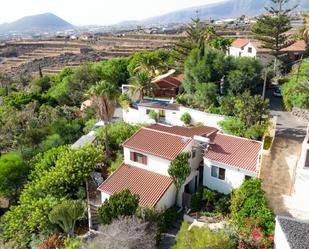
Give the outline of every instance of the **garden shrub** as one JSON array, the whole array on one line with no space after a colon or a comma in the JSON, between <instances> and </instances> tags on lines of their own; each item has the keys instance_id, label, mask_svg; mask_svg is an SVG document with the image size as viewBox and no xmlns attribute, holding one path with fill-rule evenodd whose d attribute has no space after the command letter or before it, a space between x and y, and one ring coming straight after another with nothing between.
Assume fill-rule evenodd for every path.
<instances>
[{"instance_id":1,"label":"garden shrub","mask_svg":"<svg viewBox=\"0 0 309 249\"><path fill-rule=\"evenodd\" d=\"M191 115L187 112L186 112L182 114L181 118L180 118L183 123L187 126L189 126L191 123L191 119L192 121Z\"/></svg>"},{"instance_id":2,"label":"garden shrub","mask_svg":"<svg viewBox=\"0 0 309 249\"><path fill-rule=\"evenodd\" d=\"M99 208L98 212L98 216L100 223L105 224L109 224L115 219L120 217L121 216L129 216L134 215L138 207L139 199L139 197L135 194L133 194L127 189L124 190L118 193L111 195L108 200L107 198L104 202Z\"/></svg>"}]
</instances>

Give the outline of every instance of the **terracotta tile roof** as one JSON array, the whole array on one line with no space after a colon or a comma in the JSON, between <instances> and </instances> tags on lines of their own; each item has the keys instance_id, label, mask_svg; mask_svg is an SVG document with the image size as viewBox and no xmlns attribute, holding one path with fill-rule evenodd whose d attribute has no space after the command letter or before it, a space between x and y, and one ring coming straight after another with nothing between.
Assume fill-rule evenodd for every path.
<instances>
[{"instance_id":1,"label":"terracotta tile roof","mask_svg":"<svg viewBox=\"0 0 309 249\"><path fill-rule=\"evenodd\" d=\"M125 189L129 189L133 193L139 195L139 205L141 206L154 207L168 189L172 184L172 180L170 177L162 175L146 170L126 164L122 164L122 166L118 169L99 186L98 190L111 195L115 193L120 192Z\"/></svg>"},{"instance_id":2,"label":"terracotta tile roof","mask_svg":"<svg viewBox=\"0 0 309 249\"><path fill-rule=\"evenodd\" d=\"M174 78L182 82L184 79L184 74L179 74L176 76L172 78Z\"/></svg>"},{"instance_id":3,"label":"terracotta tile roof","mask_svg":"<svg viewBox=\"0 0 309 249\"><path fill-rule=\"evenodd\" d=\"M207 152L205 152L205 158L221 163L222 163L253 172L257 172L257 164L260 152L262 148L262 143L258 141L251 140L237 137L218 133L213 137L212 143L213 142L210 146Z\"/></svg>"},{"instance_id":4,"label":"terracotta tile roof","mask_svg":"<svg viewBox=\"0 0 309 249\"><path fill-rule=\"evenodd\" d=\"M192 137L196 135L201 136L208 136L213 133L218 131L216 128L204 126L197 127L193 127L173 126L169 126L163 125L155 124L150 126L147 128L174 134L188 137Z\"/></svg>"},{"instance_id":5,"label":"terracotta tile roof","mask_svg":"<svg viewBox=\"0 0 309 249\"><path fill-rule=\"evenodd\" d=\"M231 47L239 48L243 48L249 41L248 39L238 38L232 42Z\"/></svg>"},{"instance_id":6,"label":"terracotta tile roof","mask_svg":"<svg viewBox=\"0 0 309 249\"><path fill-rule=\"evenodd\" d=\"M282 49L282 51L287 52L305 52L306 50L306 44L304 40L301 40L297 41L286 48Z\"/></svg>"},{"instance_id":7,"label":"terracotta tile roof","mask_svg":"<svg viewBox=\"0 0 309 249\"><path fill-rule=\"evenodd\" d=\"M181 136L160 131L152 129L146 128L142 128L137 132L133 136L123 143L123 147L125 147L144 153L149 154L170 160L174 160L178 154L182 152L185 148L191 141L192 139L188 137Z\"/></svg>"}]
</instances>

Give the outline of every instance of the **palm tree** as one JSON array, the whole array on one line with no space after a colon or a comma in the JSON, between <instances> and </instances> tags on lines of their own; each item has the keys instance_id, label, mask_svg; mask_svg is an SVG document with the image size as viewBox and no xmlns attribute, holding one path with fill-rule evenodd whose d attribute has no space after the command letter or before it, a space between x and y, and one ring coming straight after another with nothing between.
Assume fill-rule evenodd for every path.
<instances>
[{"instance_id":1,"label":"palm tree","mask_svg":"<svg viewBox=\"0 0 309 249\"><path fill-rule=\"evenodd\" d=\"M157 76L158 72L158 70L161 66L161 62L156 58L151 56L144 56L140 57L138 62L134 70L134 73L143 72L149 72L149 74L153 77Z\"/></svg>"},{"instance_id":2,"label":"palm tree","mask_svg":"<svg viewBox=\"0 0 309 249\"><path fill-rule=\"evenodd\" d=\"M131 77L130 82L131 83L130 94L133 96L138 93L140 101L143 101L146 94L150 96L153 95L155 90L157 87L158 86L154 83L152 83L152 78L148 72L146 71L136 72L135 76Z\"/></svg>"},{"instance_id":3,"label":"palm tree","mask_svg":"<svg viewBox=\"0 0 309 249\"><path fill-rule=\"evenodd\" d=\"M304 16L304 24L303 37L308 47L309 45L309 12L307 13L306 13L302 16Z\"/></svg>"},{"instance_id":4,"label":"palm tree","mask_svg":"<svg viewBox=\"0 0 309 249\"><path fill-rule=\"evenodd\" d=\"M97 115L98 115L100 119L104 121L105 129L105 150L107 155L109 155L110 151L109 152L108 134L107 127L108 125L111 121L115 110L117 106L117 103L118 91L115 85L104 80L99 82L95 85L89 89L88 94L91 97L95 104L97 108Z\"/></svg>"}]
</instances>

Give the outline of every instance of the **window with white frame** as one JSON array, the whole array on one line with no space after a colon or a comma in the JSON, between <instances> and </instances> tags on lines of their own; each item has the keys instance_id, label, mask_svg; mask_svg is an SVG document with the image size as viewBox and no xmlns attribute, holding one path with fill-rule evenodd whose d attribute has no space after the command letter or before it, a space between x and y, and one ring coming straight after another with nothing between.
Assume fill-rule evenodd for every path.
<instances>
[{"instance_id":1,"label":"window with white frame","mask_svg":"<svg viewBox=\"0 0 309 249\"><path fill-rule=\"evenodd\" d=\"M252 47L248 47L248 53L252 53Z\"/></svg>"},{"instance_id":2,"label":"window with white frame","mask_svg":"<svg viewBox=\"0 0 309 249\"><path fill-rule=\"evenodd\" d=\"M217 178L221 180L225 180L225 171L227 171L223 168L218 167L216 166L212 166L211 169L211 176L215 178Z\"/></svg>"}]
</instances>

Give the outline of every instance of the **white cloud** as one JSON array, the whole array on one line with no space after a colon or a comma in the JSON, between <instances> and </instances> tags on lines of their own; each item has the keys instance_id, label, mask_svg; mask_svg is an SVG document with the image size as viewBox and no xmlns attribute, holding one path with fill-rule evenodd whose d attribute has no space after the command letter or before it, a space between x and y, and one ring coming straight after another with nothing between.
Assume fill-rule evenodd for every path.
<instances>
[{"instance_id":1,"label":"white cloud","mask_svg":"<svg viewBox=\"0 0 309 249\"><path fill-rule=\"evenodd\" d=\"M218 2L223 0L0 0L0 23L13 21L24 16L50 12L56 14L75 25L96 24L111 24L126 20L138 20L158 15L167 13L171 11L193 6L202 5L209 3Z\"/></svg>"}]
</instances>

